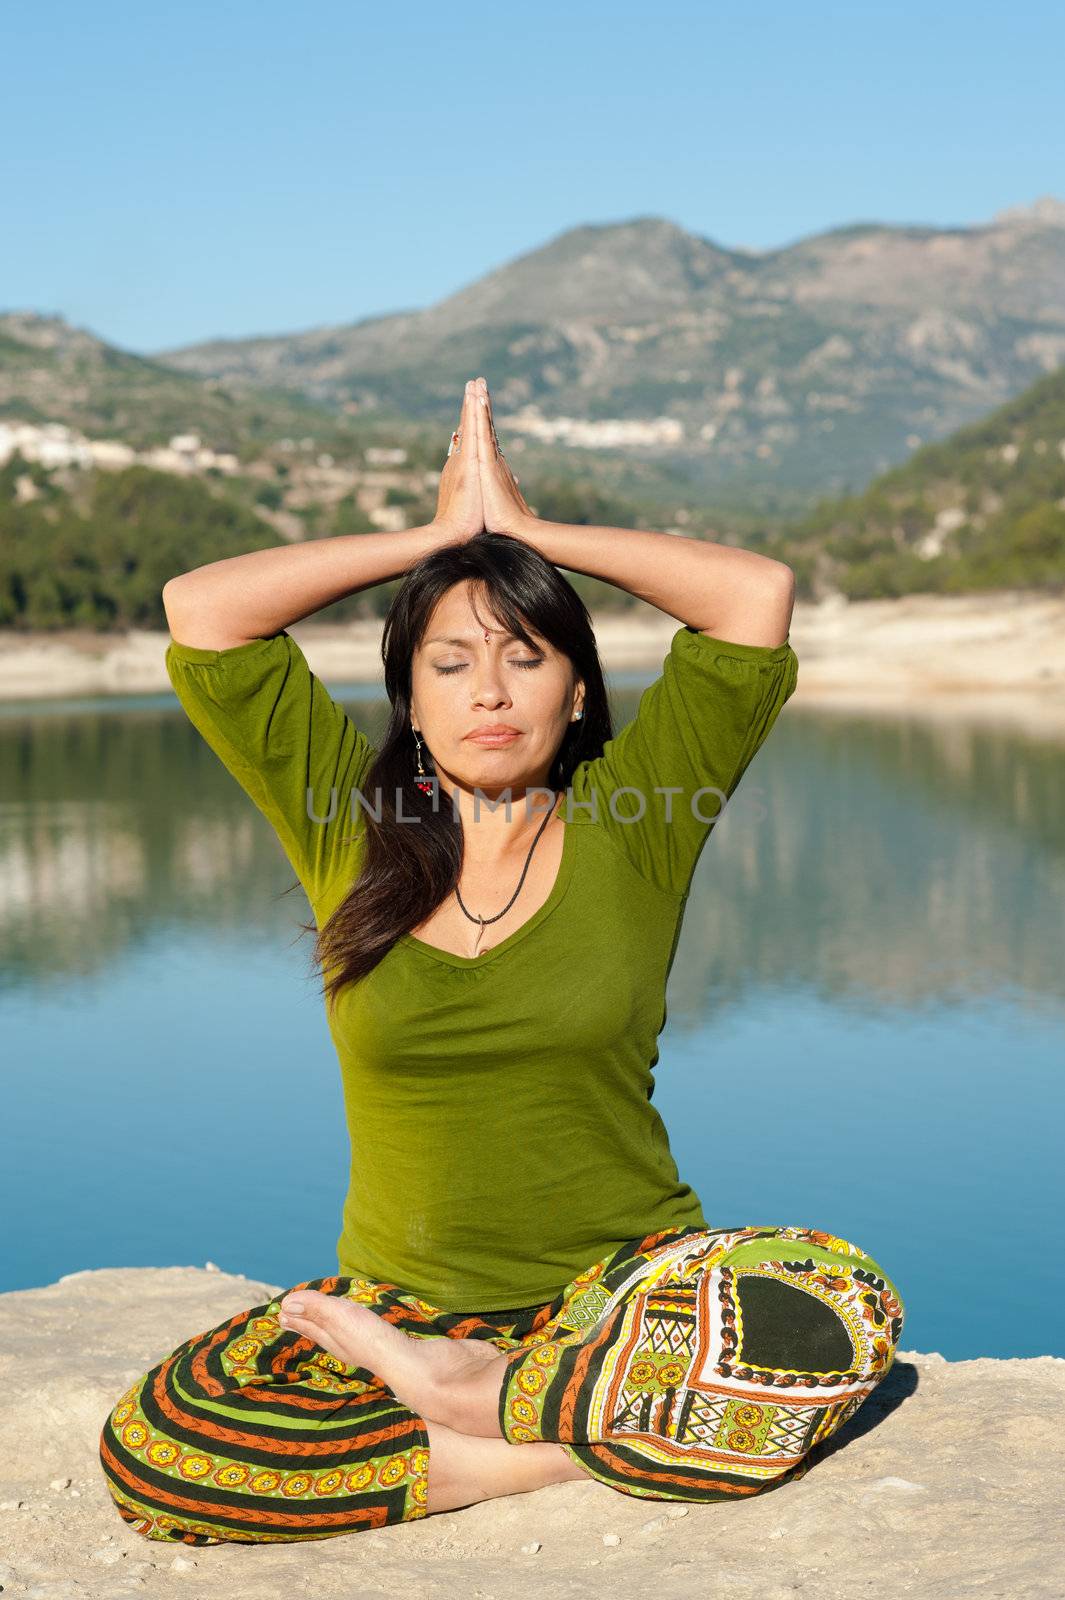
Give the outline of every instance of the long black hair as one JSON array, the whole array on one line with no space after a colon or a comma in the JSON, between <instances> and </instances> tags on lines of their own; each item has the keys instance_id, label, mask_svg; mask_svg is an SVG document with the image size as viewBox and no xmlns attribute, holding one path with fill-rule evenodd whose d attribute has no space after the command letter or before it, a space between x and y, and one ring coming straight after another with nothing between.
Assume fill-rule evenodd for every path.
<instances>
[{"instance_id":1,"label":"long black hair","mask_svg":"<svg viewBox=\"0 0 1065 1600\"><path fill-rule=\"evenodd\" d=\"M373 809L363 809L365 836L363 861L348 895L317 934L314 962L329 973L323 993L334 1004L341 988L369 974L402 935L420 925L458 885L463 857L463 827L440 788L435 797L416 788L417 752L411 720L412 658L438 602L456 584L472 581L471 599L510 633L535 649L530 630L568 658L584 685L583 718L570 722L552 761L547 783L564 790L581 761L598 756L613 733L608 699L590 616L580 596L558 569L529 544L509 535L486 532L440 547L411 566L385 618L381 647L391 716L381 746L360 787L375 799ZM423 763L427 779L436 776L431 757L423 742ZM405 821L398 821L395 800L398 789Z\"/></svg>"}]
</instances>

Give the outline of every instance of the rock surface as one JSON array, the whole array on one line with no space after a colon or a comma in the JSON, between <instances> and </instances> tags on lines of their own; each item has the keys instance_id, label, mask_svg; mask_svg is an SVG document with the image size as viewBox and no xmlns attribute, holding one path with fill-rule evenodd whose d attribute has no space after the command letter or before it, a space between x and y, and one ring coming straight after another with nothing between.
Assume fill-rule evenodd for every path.
<instances>
[{"instance_id":1,"label":"rock surface","mask_svg":"<svg viewBox=\"0 0 1065 1600\"><path fill-rule=\"evenodd\" d=\"M569 1482L376 1531L278 1546L167 1547L126 1530L111 1501L96 1459L100 1426L123 1389L190 1335L273 1297L283 1288L208 1269L102 1269L70 1275L47 1287L0 1294L0 1579L4 1600L103 1600L140 1593L211 1600L254 1594L257 1600L409 1593L421 1600L502 1600L623 1594L627 1599L728 1600L838 1600L879 1593L953 1600L1065 1595L1065 1521L1059 1513L1065 1456L1065 1358L945 1361L941 1355L901 1351L888 1377L849 1424L823 1447L805 1478L744 1502L687 1505L630 1498L596 1482Z\"/></svg>"}]
</instances>

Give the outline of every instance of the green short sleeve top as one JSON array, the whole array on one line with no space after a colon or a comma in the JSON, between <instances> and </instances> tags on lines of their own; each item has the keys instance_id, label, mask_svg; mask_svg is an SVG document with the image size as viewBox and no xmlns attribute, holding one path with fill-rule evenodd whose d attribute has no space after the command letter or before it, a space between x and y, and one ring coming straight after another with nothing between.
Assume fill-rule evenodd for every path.
<instances>
[{"instance_id":1,"label":"green short sleeve top","mask_svg":"<svg viewBox=\"0 0 1065 1600\"><path fill-rule=\"evenodd\" d=\"M652 1097L667 984L694 869L712 828L797 684L797 658L789 642L773 647L736 644L683 626L674 635L660 675L643 693L635 716L596 758L579 764L560 807L566 826L559 874L547 901L521 927L477 957L459 957L404 933L366 978L344 990L328 1017L341 1073L352 1158L337 1254L340 1273L395 1284L443 1310L496 1310L549 1301L584 1269L629 1240L664 1228L708 1225L697 1195L681 1180ZM321 927L357 879L365 811L350 797L364 791L376 750L313 673L294 638L286 632L217 652L170 642L165 664L188 717L274 828Z\"/></svg>"}]
</instances>

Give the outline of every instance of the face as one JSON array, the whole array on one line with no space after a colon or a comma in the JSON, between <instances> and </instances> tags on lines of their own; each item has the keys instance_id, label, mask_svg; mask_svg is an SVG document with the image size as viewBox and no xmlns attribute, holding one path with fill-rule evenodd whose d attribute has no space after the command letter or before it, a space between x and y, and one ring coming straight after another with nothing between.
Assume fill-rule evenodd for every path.
<instances>
[{"instance_id":1,"label":"face","mask_svg":"<svg viewBox=\"0 0 1065 1600\"><path fill-rule=\"evenodd\" d=\"M516 800L527 786L545 786L558 749L576 712L583 709L584 690L569 659L530 630L536 648L507 636L505 626L487 611L485 602L468 581L451 588L438 603L415 651L412 666L412 725L431 755L442 785L481 790L489 798L510 786ZM470 736L504 726L516 735L495 743L482 742Z\"/></svg>"}]
</instances>

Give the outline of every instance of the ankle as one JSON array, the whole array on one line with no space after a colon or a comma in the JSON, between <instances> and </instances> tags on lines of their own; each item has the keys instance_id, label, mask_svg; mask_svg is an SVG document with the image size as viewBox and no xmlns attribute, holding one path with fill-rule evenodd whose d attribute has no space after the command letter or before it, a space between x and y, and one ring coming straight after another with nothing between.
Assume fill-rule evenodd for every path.
<instances>
[{"instance_id":1,"label":"ankle","mask_svg":"<svg viewBox=\"0 0 1065 1600\"><path fill-rule=\"evenodd\" d=\"M466 1436L442 1424L428 1423L429 1447L429 1479L427 1509L430 1514L459 1508L489 1499L534 1491L552 1484L585 1476L559 1444L534 1441L516 1446L505 1440Z\"/></svg>"},{"instance_id":2,"label":"ankle","mask_svg":"<svg viewBox=\"0 0 1065 1600\"><path fill-rule=\"evenodd\" d=\"M426 1418L438 1421L461 1435L507 1443L503 1436L499 1421L500 1392L506 1369L502 1362L492 1362L450 1382L445 1378L433 1385L431 1396L426 1403Z\"/></svg>"}]
</instances>

